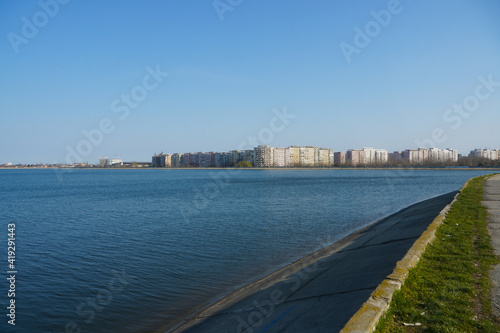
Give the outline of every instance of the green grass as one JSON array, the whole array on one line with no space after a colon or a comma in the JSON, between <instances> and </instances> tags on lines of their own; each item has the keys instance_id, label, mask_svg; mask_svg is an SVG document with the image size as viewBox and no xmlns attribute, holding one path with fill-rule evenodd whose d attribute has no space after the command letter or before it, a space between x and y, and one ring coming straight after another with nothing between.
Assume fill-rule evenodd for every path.
<instances>
[{"instance_id":1,"label":"green grass","mask_svg":"<svg viewBox=\"0 0 500 333\"><path fill-rule=\"evenodd\" d=\"M403 287L395 293L388 311L380 321L375 332L500 332L500 326L492 314L490 294L491 287L489 272L493 265L498 264L499 260L494 254L487 228L487 210L481 203L483 196L483 182L489 176L482 176L470 180L468 185L459 196L457 201L453 204L443 223L437 230L435 240L428 247L416 267L411 270ZM404 323L411 324L420 323L420 326L405 326Z\"/></svg>"}]
</instances>

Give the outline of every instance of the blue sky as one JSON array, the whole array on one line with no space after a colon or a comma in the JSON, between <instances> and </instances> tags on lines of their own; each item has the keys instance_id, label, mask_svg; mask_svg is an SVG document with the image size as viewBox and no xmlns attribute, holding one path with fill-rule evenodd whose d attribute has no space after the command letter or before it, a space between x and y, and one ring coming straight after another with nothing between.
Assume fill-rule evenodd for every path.
<instances>
[{"instance_id":1,"label":"blue sky","mask_svg":"<svg viewBox=\"0 0 500 333\"><path fill-rule=\"evenodd\" d=\"M500 149L500 82L500 46L500 2L495 0L307 1L303 0L273 1L76 1L0 1L0 113L0 163L65 162L71 150L79 152L80 159L95 163L98 157L119 155L126 161L149 161L154 152L228 151L235 148L249 136L255 136L268 127L276 109L295 115L294 119L268 143L273 146L310 145L332 148L337 151L370 146L392 151L418 147L423 142L441 148L452 147L466 154L470 149L487 147ZM123 107L122 94L138 96L134 108L129 107L127 116L111 107L115 100ZM340 45L358 46L357 51L346 58ZM148 74L148 68L169 74L155 81ZM452 105L469 103L469 111L452 111ZM98 127L103 118L107 125L105 133ZM95 133L93 143L82 132ZM144 89L144 78L154 88ZM380 22L376 21L373 12L378 13ZM482 82L493 81L486 87ZM37 31L29 30L30 23Z\"/></svg>"}]
</instances>

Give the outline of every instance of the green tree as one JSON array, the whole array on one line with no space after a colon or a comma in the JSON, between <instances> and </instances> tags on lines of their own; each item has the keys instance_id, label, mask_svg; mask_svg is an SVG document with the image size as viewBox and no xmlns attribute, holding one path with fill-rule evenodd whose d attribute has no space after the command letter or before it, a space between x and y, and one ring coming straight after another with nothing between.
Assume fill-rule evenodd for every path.
<instances>
[{"instance_id":1,"label":"green tree","mask_svg":"<svg viewBox=\"0 0 500 333\"><path fill-rule=\"evenodd\" d=\"M241 167L245 168L252 167L252 166L251 162L247 161L241 161L236 164L236 167L241 168Z\"/></svg>"}]
</instances>

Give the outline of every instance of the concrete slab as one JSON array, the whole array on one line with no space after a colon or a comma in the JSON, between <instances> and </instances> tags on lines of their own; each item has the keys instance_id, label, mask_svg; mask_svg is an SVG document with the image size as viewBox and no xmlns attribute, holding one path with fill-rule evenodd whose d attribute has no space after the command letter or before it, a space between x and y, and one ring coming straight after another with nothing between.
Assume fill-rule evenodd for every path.
<instances>
[{"instance_id":1,"label":"concrete slab","mask_svg":"<svg viewBox=\"0 0 500 333\"><path fill-rule=\"evenodd\" d=\"M490 210L494 212L500 212L500 201L483 201L483 205L486 207Z\"/></svg>"},{"instance_id":2,"label":"concrete slab","mask_svg":"<svg viewBox=\"0 0 500 333\"><path fill-rule=\"evenodd\" d=\"M500 201L500 194L485 194L484 196L484 200L487 201Z\"/></svg>"},{"instance_id":3,"label":"concrete slab","mask_svg":"<svg viewBox=\"0 0 500 333\"><path fill-rule=\"evenodd\" d=\"M496 175L486 180L484 186L484 198L483 205L488 208L489 220L488 230L492 239L492 244L497 255L500 255L500 175ZM492 282L492 307L497 317L500 318L500 265L496 265L490 273L490 278Z\"/></svg>"},{"instance_id":4,"label":"concrete slab","mask_svg":"<svg viewBox=\"0 0 500 333\"><path fill-rule=\"evenodd\" d=\"M443 208L452 201L457 192L452 192L411 206L372 225L323 250L326 256L319 255L306 265L300 262L293 264L267 279L259 281L234 294L194 317L189 322L172 332L247 332L336 332L340 330L368 298L378 285L392 272L398 261L402 259L415 241L426 229Z\"/></svg>"}]
</instances>

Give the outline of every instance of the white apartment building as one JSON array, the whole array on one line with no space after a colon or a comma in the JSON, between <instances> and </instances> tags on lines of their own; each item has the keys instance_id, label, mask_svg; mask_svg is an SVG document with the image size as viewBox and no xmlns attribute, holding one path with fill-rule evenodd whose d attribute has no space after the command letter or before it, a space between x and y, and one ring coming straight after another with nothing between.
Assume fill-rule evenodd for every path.
<instances>
[{"instance_id":1,"label":"white apartment building","mask_svg":"<svg viewBox=\"0 0 500 333\"><path fill-rule=\"evenodd\" d=\"M383 164L387 163L389 154L387 150L383 149L375 149L370 147L366 147L362 149L365 153L364 158L364 164L368 165Z\"/></svg>"},{"instance_id":2,"label":"white apartment building","mask_svg":"<svg viewBox=\"0 0 500 333\"><path fill-rule=\"evenodd\" d=\"M433 148L420 148L417 150L405 150L403 153L403 158L406 158L411 165L422 165L432 163L437 163L458 162L458 151L450 148L445 149Z\"/></svg>"},{"instance_id":3,"label":"white apartment building","mask_svg":"<svg viewBox=\"0 0 500 333\"><path fill-rule=\"evenodd\" d=\"M273 166L276 167L290 167L290 148L275 147L273 150Z\"/></svg>"},{"instance_id":4,"label":"white apartment building","mask_svg":"<svg viewBox=\"0 0 500 333\"><path fill-rule=\"evenodd\" d=\"M470 152L469 157L483 158L493 160L498 160L500 157L500 151L496 150L488 149L475 149Z\"/></svg>"},{"instance_id":5,"label":"white apartment building","mask_svg":"<svg viewBox=\"0 0 500 333\"><path fill-rule=\"evenodd\" d=\"M123 165L123 163L121 159L115 158L100 158L99 161L99 165L102 166L106 166Z\"/></svg>"},{"instance_id":6,"label":"white apartment building","mask_svg":"<svg viewBox=\"0 0 500 333\"><path fill-rule=\"evenodd\" d=\"M451 162L457 162L458 160L458 150L448 149L429 148L429 162L436 162L440 163Z\"/></svg>"}]
</instances>

